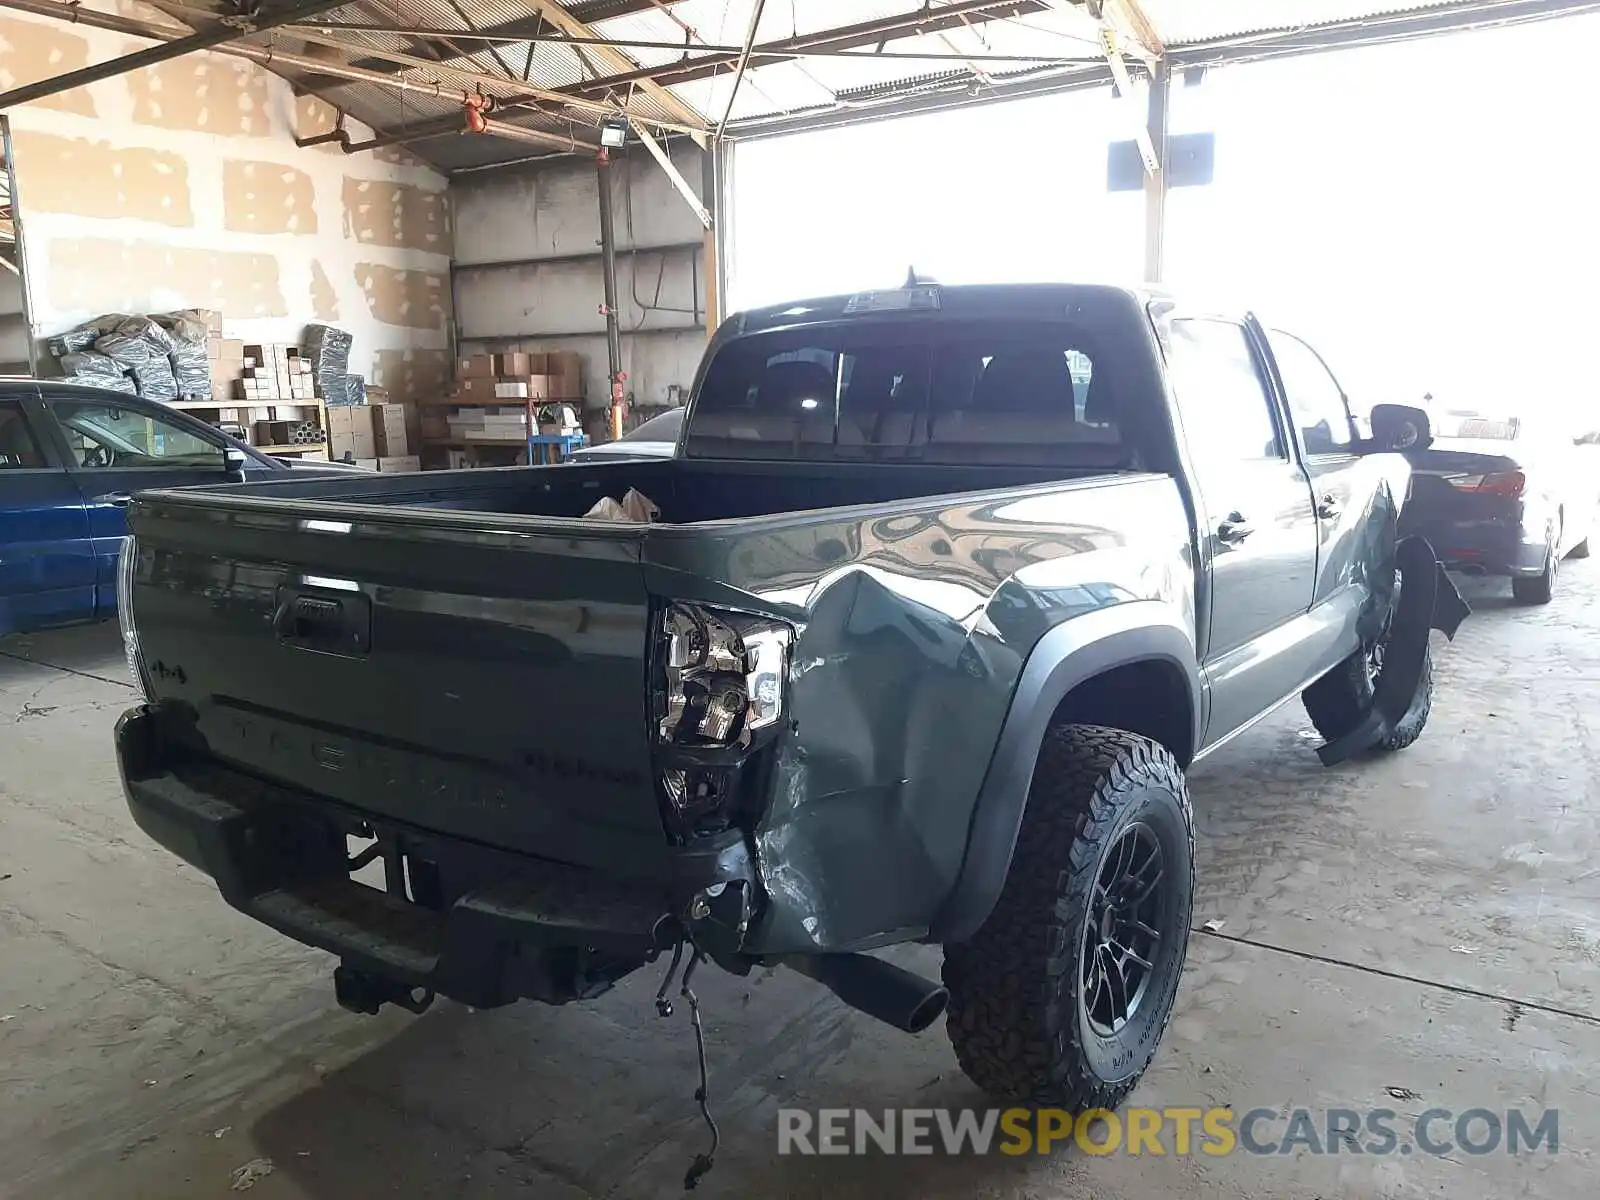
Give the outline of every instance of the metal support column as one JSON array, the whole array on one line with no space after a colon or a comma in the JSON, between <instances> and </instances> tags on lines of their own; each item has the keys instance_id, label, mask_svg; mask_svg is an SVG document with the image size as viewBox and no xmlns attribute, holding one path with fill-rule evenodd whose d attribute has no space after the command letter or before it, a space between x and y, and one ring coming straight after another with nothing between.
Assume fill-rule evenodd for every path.
<instances>
[{"instance_id":1,"label":"metal support column","mask_svg":"<svg viewBox=\"0 0 1600 1200\"><path fill-rule=\"evenodd\" d=\"M625 413L625 374L622 370L619 315L617 311L616 256L610 172L612 168L609 152L602 147L596 159L603 278L604 312L606 323L609 377L611 385L609 416L610 431L613 439L621 438Z\"/></svg>"},{"instance_id":2,"label":"metal support column","mask_svg":"<svg viewBox=\"0 0 1600 1200\"><path fill-rule=\"evenodd\" d=\"M719 191L718 164L725 149L722 141L714 141L709 147L702 151L702 203L712 219L704 234L702 254L705 284L705 320L708 339L713 336L722 318L722 269L720 247L723 223L723 208Z\"/></svg>"},{"instance_id":3,"label":"metal support column","mask_svg":"<svg viewBox=\"0 0 1600 1200\"><path fill-rule=\"evenodd\" d=\"M1157 284L1163 280L1166 203L1169 187L1168 154L1168 133L1170 102L1170 71L1164 62L1154 66L1148 87L1147 130L1157 162L1157 169L1146 173L1144 182L1145 194L1145 224L1144 279Z\"/></svg>"}]
</instances>

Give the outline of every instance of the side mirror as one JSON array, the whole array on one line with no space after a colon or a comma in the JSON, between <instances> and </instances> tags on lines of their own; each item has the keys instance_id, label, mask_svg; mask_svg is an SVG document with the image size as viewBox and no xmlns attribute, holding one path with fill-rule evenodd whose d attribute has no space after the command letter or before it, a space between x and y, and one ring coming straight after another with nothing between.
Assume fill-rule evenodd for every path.
<instances>
[{"instance_id":1,"label":"side mirror","mask_svg":"<svg viewBox=\"0 0 1600 1200\"><path fill-rule=\"evenodd\" d=\"M1423 450L1431 444L1432 436L1429 415L1421 408L1392 404L1381 404L1373 407L1370 418L1372 448L1380 452Z\"/></svg>"},{"instance_id":2,"label":"side mirror","mask_svg":"<svg viewBox=\"0 0 1600 1200\"><path fill-rule=\"evenodd\" d=\"M234 447L229 446L224 448L225 471L236 481L244 482L247 457L242 451Z\"/></svg>"}]
</instances>

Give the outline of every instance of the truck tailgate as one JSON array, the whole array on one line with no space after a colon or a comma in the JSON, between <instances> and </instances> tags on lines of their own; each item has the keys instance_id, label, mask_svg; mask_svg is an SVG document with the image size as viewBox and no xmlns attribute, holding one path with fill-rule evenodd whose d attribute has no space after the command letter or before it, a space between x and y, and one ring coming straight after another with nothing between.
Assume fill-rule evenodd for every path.
<instances>
[{"instance_id":1,"label":"truck tailgate","mask_svg":"<svg viewBox=\"0 0 1600 1200\"><path fill-rule=\"evenodd\" d=\"M154 493L134 502L129 519L137 544L132 606L154 701L163 716L163 735L205 756L368 813L446 834L578 863L603 851L614 870L632 856L653 858L665 845L651 771L645 688L649 613L637 526L407 509L398 511L300 501Z\"/></svg>"}]
</instances>

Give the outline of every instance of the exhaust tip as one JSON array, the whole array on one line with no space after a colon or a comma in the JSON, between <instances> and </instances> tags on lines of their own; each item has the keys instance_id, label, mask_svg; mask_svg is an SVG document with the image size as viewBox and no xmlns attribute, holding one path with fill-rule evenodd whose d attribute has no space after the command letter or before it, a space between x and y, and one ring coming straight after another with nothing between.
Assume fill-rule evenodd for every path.
<instances>
[{"instance_id":1,"label":"exhaust tip","mask_svg":"<svg viewBox=\"0 0 1600 1200\"><path fill-rule=\"evenodd\" d=\"M946 1013L950 995L944 986L881 959L858 953L793 956L782 960L789 966L829 988L845 1004L906 1032L921 1033Z\"/></svg>"},{"instance_id":2,"label":"exhaust tip","mask_svg":"<svg viewBox=\"0 0 1600 1200\"><path fill-rule=\"evenodd\" d=\"M900 1027L911 1033L923 1032L945 1014L949 1003L949 992L944 986L938 985L907 1016L905 1023Z\"/></svg>"}]
</instances>

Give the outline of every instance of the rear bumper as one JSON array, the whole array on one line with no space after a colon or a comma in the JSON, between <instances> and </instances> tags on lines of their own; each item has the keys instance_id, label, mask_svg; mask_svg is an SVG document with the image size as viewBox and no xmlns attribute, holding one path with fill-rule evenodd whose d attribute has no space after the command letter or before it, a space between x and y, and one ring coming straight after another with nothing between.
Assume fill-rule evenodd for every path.
<instances>
[{"instance_id":1,"label":"rear bumper","mask_svg":"<svg viewBox=\"0 0 1600 1200\"><path fill-rule=\"evenodd\" d=\"M1499 576L1538 575L1544 570L1548 543L1546 530L1542 524L1533 529L1521 521L1479 519L1473 520L1432 522L1403 530L1426 537L1436 549L1439 559L1448 569L1467 573Z\"/></svg>"},{"instance_id":2,"label":"rear bumper","mask_svg":"<svg viewBox=\"0 0 1600 1200\"><path fill-rule=\"evenodd\" d=\"M365 973L485 1008L526 997L556 1001L581 998L587 985L596 990L678 940L687 925L701 947L726 962L741 951L757 884L748 849L737 831L686 850L666 850L651 876L621 879L593 870L509 852L375 818L164 744L154 710L143 705L127 710L116 726L115 740L126 800L137 825L156 842L212 877L228 904L297 940L328 951ZM400 854L415 898L379 891L350 879L347 834L376 835L400 876Z\"/></svg>"}]
</instances>

